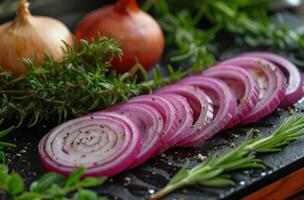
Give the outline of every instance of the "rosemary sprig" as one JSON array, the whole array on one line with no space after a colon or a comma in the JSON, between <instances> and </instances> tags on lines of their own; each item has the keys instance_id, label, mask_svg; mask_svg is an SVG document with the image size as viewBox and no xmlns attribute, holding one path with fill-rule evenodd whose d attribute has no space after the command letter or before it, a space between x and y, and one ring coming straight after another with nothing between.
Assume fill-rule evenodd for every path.
<instances>
[{"instance_id":1,"label":"rosemary sprig","mask_svg":"<svg viewBox=\"0 0 304 200\"><path fill-rule=\"evenodd\" d=\"M74 172L66 178L56 173L51 172L44 175L38 180L32 183L28 192L24 187L25 184L22 178L15 172L9 174L8 169L5 165L0 165L0 189L5 195L9 195L15 200L31 200L35 199L44 200L54 200L58 199L71 200L106 200L106 198L98 196L95 192L85 189L102 185L106 181L107 177L101 177L97 178L89 177L82 179L81 178L85 171L84 168L80 168Z\"/></svg>"},{"instance_id":2,"label":"rosemary sprig","mask_svg":"<svg viewBox=\"0 0 304 200\"><path fill-rule=\"evenodd\" d=\"M188 170L188 163L185 164L176 174L171 180L166 187L150 197L151 200L160 199L173 191L183 187L194 185L211 186L233 186L235 183L230 176L230 172L241 169L252 168L264 168L263 161L257 158L256 153L258 152L265 153L269 153L281 151L282 147L304 135L304 115L299 117L291 117L284 121L284 123L275 131L269 136L264 138L260 136L252 139L248 138L245 142L238 147L227 152L219 156L213 156L207 161L202 163L190 170Z\"/></svg>"}]
</instances>

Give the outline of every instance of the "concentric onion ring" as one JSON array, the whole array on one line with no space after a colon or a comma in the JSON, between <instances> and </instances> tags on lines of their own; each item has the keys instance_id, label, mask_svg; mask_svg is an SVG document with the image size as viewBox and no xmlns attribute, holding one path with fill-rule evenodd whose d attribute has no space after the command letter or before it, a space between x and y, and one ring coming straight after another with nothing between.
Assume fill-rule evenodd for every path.
<instances>
[{"instance_id":1,"label":"concentric onion ring","mask_svg":"<svg viewBox=\"0 0 304 200\"><path fill-rule=\"evenodd\" d=\"M133 103L129 102L131 103L127 103L112 107L105 111L109 111L125 115L136 125L139 131L141 138L142 143L142 147L140 152L137 156L135 161L129 166L132 168L140 164L141 164L154 155L159 148L161 148L161 136L164 126L164 122L162 117L158 110L151 106L146 104ZM97 117L98 115L104 113L102 112L92 114Z\"/></svg>"},{"instance_id":2,"label":"concentric onion ring","mask_svg":"<svg viewBox=\"0 0 304 200\"><path fill-rule=\"evenodd\" d=\"M203 72L204 77L205 76L219 78L227 84L233 92L238 101L238 105L237 110L233 118L227 126L226 128L230 128L240 123L243 117L247 115L255 106L257 104L259 92L259 88L256 82L249 72L244 69L240 67L234 66L227 66L225 67L214 67L207 70Z\"/></svg>"},{"instance_id":3,"label":"concentric onion ring","mask_svg":"<svg viewBox=\"0 0 304 200\"><path fill-rule=\"evenodd\" d=\"M160 142L161 142L162 149L166 149L169 148L169 144L166 142L170 140L175 133L178 125L177 119L176 121L178 115L173 105L166 99L160 96L156 95L142 95L144 96L140 96L130 99L129 102L144 104L150 105L151 106L157 109L160 113L161 114L164 121L164 128L162 133Z\"/></svg>"},{"instance_id":4,"label":"concentric onion ring","mask_svg":"<svg viewBox=\"0 0 304 200\"><path fill-rule=\"evenodd\" d=\"M141 144L139 131L135 124L126 117L122 115L106 112L98 116L86 116L66 122L55 128L40 141L39 146L39 152L42 163L47 170L56 172L64 175L68 175L73 172L76 168L81 166L86 168L85 176L112 176L124 170L135 160L141 149Z\"/></svg>"},{"instance_id":5,"label":"concentric onion ring","mask_svg":"<svg viewBox=\"0 0 304 200\"><path fill-rule=\"evenodd\" d=\"M304 91L302 90L303 84L302 82L300 70L291 62L285 58L281 56L272 53L266 52L249 52L241 55L250 56L251 56L265 59L273 63L281 69L285 75L286 79L287 81L288 79L288 85L287 89L286 94L280 105L282 107L284 107L292 105L302 98L304 94Z\"/></svg>"},{"instance_id":6,"label":"concentric onion ring","mask_svg":"<svg viewBox=\"0 0 304 200\"><path fill-rule=\"evenodd\" d=\"M286 88L287 86L284 80L284 76L280 69L268 61L258 58L246 56L241 56L243 57L238 57L230 59L218 64L217 67L224 66L224 67L234 65L241 67L245 69L251 73L255 78L259 86L259 100L258 102L251 112L242 119L241 124L246 124L250 123L255 122L273 112L279 105L285 96L286 92Z\"/></svg>"},{"instance_id":7,"label":"concentric onion ring","mask_svg":"<svg viewBox=\"0 0 304 200\"><path fill-rule=\"evenodd\" d=\"M164 98L168 99L176 109L178 116L177 120L178 122L178 126L176 131L174 135L169 139L168 143L170 147L171 147L175 146L178 142L182 140L182 139L191 129L194 121L193 116L193 112L186 98L180 95L171 94L168 94L164 95Z\"/></svg>"},{"instance_id":8,"label":"concentric onion ring","mask_svg":"<svg viewBox=\"0 0 304 200\"><path fill-rule=\"evenodd\" d=\"M211 123L207 127L198 132L190 141L186 141L182 144L186 146L191 146L196 145L208 139L221 130L227 126L232 119L236 111L237 106L237 102L235 97L229 87L222 81L218 79L209 77L204 77L201 75L192 76L184 79L179 83L189 85L202 89L211 99L213 103L213 108L215 116Z\"/></svg>"},{"instance_id":9,"label":"concentric onion ring","mask_svg":"<svg viewBox=\"0 0 304 200\"><path fill-rule=\"evenodd\" d=\"M212 101L209 96L204 93L203 91L198 88L197 88L190 86L179 84L175 84L160 89L156 92L157 94L165 96L168 94L177 94L186 97L189 103L194 115L194 122L193 126L189 132L182 137L180 142L178 142L177 146L185 146L182 144L186 141L189 141L198 134L204 129L212 122L213 118L213 112Z\"/></svg>"}]
</instances>

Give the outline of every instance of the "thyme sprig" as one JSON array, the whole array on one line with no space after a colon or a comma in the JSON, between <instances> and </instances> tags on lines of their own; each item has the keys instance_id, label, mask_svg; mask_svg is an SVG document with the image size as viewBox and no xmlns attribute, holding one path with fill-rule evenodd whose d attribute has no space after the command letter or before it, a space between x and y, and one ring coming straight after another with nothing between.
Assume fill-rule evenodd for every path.
<instances>
[{"instance_id":1,"label":"thyme sprig","mask_svg":"<svg viewBox=\"0 0 304 200\"><path fill-rule=\"evenodd\" d=\"M23 123L25 119L29 119L29 125L32 126L43 120L57 120L61 121L73 116L79 116L96 109L101 109L127 99L131 96L138 95L143 88L136 85L136 77L124 78L124 75L113 73L109 70L113 58L123 55L119 46L119 42L110 38L100 38L90 45L87 41L75 42L74 48L66 44L64 50L65 55L63 61L58 62L51 57L46 56L45 63L43 66L37 66L31 61L27 59L21 60L28 68L28 75L14 79L8 72L0 71L0 119L11 119L15 118L19 124Z\"/></svg>"},{"instance_id":2,"label":"thyme sprig","mask_svg":"<svg viewBox=\"0 0 304 200\"><path fill-rule=\"evenodd\" d=\"M298 117L291 117L284 121L282 125L268 137L259 136L252 139L248 138L245 142L236 148L228 150L227 152L219 156L212 156L207 161L200 164L188 171L188 163L185 164L172 178L166 187L150 197L151 200L159 199L180 188L193 185L210 186L232 186L236 184L231 177L230 173L235 170L251 168L264 168L265 166L262 160L258 159L256 153L269 153L282 151L282 147L287 145L291 142L304 135L304 116Z\"/></svg>"},{"instance_id":3,"label":"thyme sprig","mask_svg":"<svg viewBox=\"0 0 304 200\"><path fill-rule=\"evenodd\" d=\"M0 120L7 120L16 119L17 122L16 127L27 121L29 126L33 126L43 120L53 120L63 121L71 117L78 117L93 111L102 109L122 101L127 101L130 97L149 92L156 88L178 80L194 72L194 67L186 70L175 69L169 65L167 69L167 77L162 76L165 69L159 66L152 70L152 77L150 78L145 70L139 63L129 72L122 74L118 74L111 71L111 62L114 57L120 57L122 53L119 42L110 38L100 38L90 44L84 40L75 43L73 48L69 45L65 43L64 54L64 59L58 62L46 55L45 60L45 64L41 66L36 66L30 59L22 59L23 64L29 69L27 75L15 79L6 71L0 71ZM139 71L145 79L141 83L137 79L137 75Z\"/></svg>"}]
</instances>

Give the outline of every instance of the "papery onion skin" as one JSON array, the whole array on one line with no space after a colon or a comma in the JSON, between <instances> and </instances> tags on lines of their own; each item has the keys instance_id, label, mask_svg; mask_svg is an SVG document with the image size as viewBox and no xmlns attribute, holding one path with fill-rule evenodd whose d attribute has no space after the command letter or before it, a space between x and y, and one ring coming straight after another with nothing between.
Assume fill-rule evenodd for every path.
<instances>
[{"instance_id":1,"label":"papery onion skin","mask_svg":"<svg viewBox=\"0 0 304 200\"><path fill-rule=\"evenodd\" d=\"M21 0L19 8L17 12L17 16L14 21L8 22L0 26L0 47L1 51L0 56L0 66L5 70L11 71L14 76L17 77L27 72L27 69L25 65L21 63L20 59L24 58L28 58L38 66L44 64L45 55L48 55L52 57L56 60L61 60L64 54L62 48L64 45L63 41L72 46L73 46L73 40L72 35L68 28L61 22L53 18L40 16L32 16L29 11L25 0Z\"/></svg>"},{"instance_id":2,"label":"papery onion skin","mask_svg":"<svg viewBox=\"0 0 304 200\"><path fill-rule=\"evenodd\" d=\"M136 158L141 149L141 143L138 129L127 117L113 113L105 112L101 115L95 116L88 116L68 121L56 127L39 142L39 154L42 164L47 170L56 172L66 176L73 172L76 169L81 166L86 168L85 176L113 176L126 169Z\"/></svg>"},{"instance_id":3,"label":"papery onion skin","mask_svg":"<svg viewBox=\"0 0 304 200\"><path fill-rule=\"evenodd\" d=\"M121 61L119 58L114 58L112 68L121 73L128 71L138 62L147 69L149 69L160 60L163 53L165 44L163 33L158 23L148 14L140 10L135 0L120 0L114 5L107 6L92 12L81 21L76 29L75 34L78 39L85 39L89 41L96 37L102 36L111 37L120 40L123 53Z\"/></svg>"}]
</instances>

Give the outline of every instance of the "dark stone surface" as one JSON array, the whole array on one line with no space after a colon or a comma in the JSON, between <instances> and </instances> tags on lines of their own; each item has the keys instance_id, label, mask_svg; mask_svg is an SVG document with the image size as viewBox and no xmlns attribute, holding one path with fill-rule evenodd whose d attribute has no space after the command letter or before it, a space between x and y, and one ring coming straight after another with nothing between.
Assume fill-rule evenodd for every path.
<instances>
[{"instance_id":1,"label":"dark stone surface","mask_svg":"<svg viewBox=\"0 0 304 200\"><path fill-rule=\"evenodd\" d=\"M192 167L199 162L196 155L200 154L207 156L214 153L219 153L228 149L244 140L246 131L252 128L258 128L264 135L268 134L280 124L288 115L287 111L276 112L257 123L244 127L238 127L220 133L199 147L186 149L178 148L167 151L164 156L159 156L132 170L123 173L109 180L106 184L94 190L109 197L109 199L134 200L139 200L144 199L151 193L158 190L166 184L171 176L189 159ZM178 190L164 199L185 199L189 200L208 199L238 199L267 185L303 167L304 163L304 137L285 148L279 153L264 155L259 156L265 161L267 168L263 170L248 170L236 172L233 177L239 185L232 188L228 187L220 188L194 187ZM11 169L18 171L25 179L28 184L45 172L40 163L38 157L37 146L41 137L57 124L55 123L44 125L42 124L33 128L23 128L15 131L8 139L17 144L17 148L9 150L8 157L8 163ZM67 0L63 1L55 0L50 0L43 4L33 5L32 13L54 16L65 22L73 30L80 18L91 9L96 8L109 1L92 0L88 1L76 0ZM304 103L296 106L296 114L303 114L304 110ZM14 15L9 16L0 17L0 22L6 21ZM125 181L126 177L131 179L130 184Z\"/></svg>"}]
</instances>

